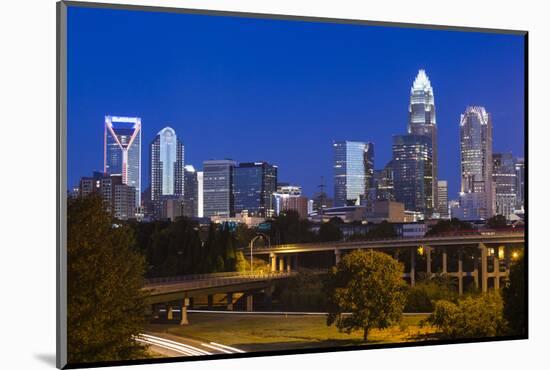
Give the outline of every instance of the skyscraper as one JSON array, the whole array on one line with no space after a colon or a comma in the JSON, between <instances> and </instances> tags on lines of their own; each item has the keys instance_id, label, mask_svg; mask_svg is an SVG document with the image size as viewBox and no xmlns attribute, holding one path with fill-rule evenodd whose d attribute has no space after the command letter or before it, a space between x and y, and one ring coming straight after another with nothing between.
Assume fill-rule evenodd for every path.
<instances>
[{"instance_id":1,"label":"skyscraper","mask_svg":"<svg viewBox=\"0 0 550 370\"><path fill-rule=\"evenodd\" d=\"M150 160L151 200L155 201L160 200L164 197L182 198L184 193L184 146L177 136L174 130L170 127L166 127L159 131L150 146Z\"/></svg>"},{"instance_id":2,"label":"skyscraper","mask_svg":"<svg viewBox=\"0 0 550 370\"><path fill-rule=\"evenodd\" d=\"M104 137L104 173L114 175L122 175L122 183L134 188L136 200L136 207L141 206L141 119L137 117L129 117L105 116Z\"/></svg>"},{"instance_id":3,"label":"skyscraper","mask_svg":"<svg viewBox=\"0 0 550 370\"><path fill-rule=\"evenodd\" d=\"M443 219L449 218L448 191L448 184L446 180L438 180L437 189L438 189L437 194L437 205L436 210L439 214L441 218L445 218Z\"/></svg>"},{"instance_id":4,"label":"skyscraper","mask_svg":"<svg viewBox=\"0 0 550 370\"><path fill-rule=\"evenodd\" d=\"M492 122L490 114L482 106L469 106L461 116L460 121L461 174L460 207L456 209L456 216L462 219L488 219L494 215L494 190L492 174L493 170L492 137Z\"/></svg>"},{"instance_id":5,"label":"skyscraper","mask_svg":"<svg viewBox=\"0 0 550 370\"><path fill-rule=\"evenodd\" d=\"M187 217L198 217L198 185L197 172L192 165L186 165L184 168L184 180L185 184L184 186L185 190L184 195L183 215Z\"/></svg>"},{"instance_id":6,"label":"skyscraper","mask_svg":"<svg viewBox=\"0 0 550 370\"><path fill-rule=\"evenodd\" d=\"M240 213L246 210L250 216L258 216L265 217L272 216L274 212L273 195L277 189L277 167L266 162L256 162L252 163L242 163L233 169L233 189L235 213Z\"/></svg>"},{"instance_id":7,"label":"skyscraper","mask_svg":"<svg viewBox=\"0 0 550 370\"><path fill-rule=\"evenodd\" d=\"M393 158L392 162L393 170L394 195L397 202L403 203L407 211L413 211L423 213L425 217L431 215L433 211L433 198L432 157L431 138L423 135L393 135Z\"/></svg>"},{"instance_id":8,"label":"skyscraper","mask_svg":"<svg viewBox=\"0 0 550 370\"><path fill-rule=\"evenodd\" d=\"M516 210L522 210L524 206L524 189L525 167L524 158L516 158L515 161L516 185Z\"/></svg>"},{"instance_id":9,"label":"skyscraper","mask_svg":"<svg viewBox=\"0 0 550 370\"><path fill-rule=\"evenodd\" d=\"M337 141L333 143L334 161L334 200L335 206L344 206L352 204L365 204L372 203L374 190L374 144L365 142L343 141Z\"/></svg>"},{"instance_id":10,"label":"skyscraper","mask_svg":"<svg viewBox=\"0 0 550 370\"><path fill-rule=\"evenodd\" d=\"M234 215L234 201L232 188L233 186L233 168L236 166L236 162L232 160L209 160L203 162L203 213L204 217L220 216L221 217L229 217Z\"/></svg>"},{"instance_id":11,"label":"skyscraper","mask_svg":"<svg viewBox=\"0 0 550 370\"><path fill-rule=\"evenodd\" d=\"M203 186L204 172L202 171L197 171L197 202L198 200L197 207L198 217L200 218L204 217L204 199Z\"/></svg>"},{"instance_id":12,"label":"skyscraper","mask_svg":"<svg viewBox=\"0 0 550 370\"><path fill-rule=\"evenodd\" d=\"M278 185L277 190L273 195L274 200L275 216L290 210L296 211L302 219L308 219L308 208L309 202L308 198L302 195L302 190L300 186L297 186L285 184L286 185Z\"/></svg>"},{"instance_id":13,"label":"skyscraper","mask_svg":"<svg viewBox=\"0 0 550 370\"><path fill-rule=\"evenodd\" d=\"M390 160L383 169L374 171L374 175L376 192L376 200L395 200L394 193L393 165Z\"/></svg>"},{"instance_id":14,"label":"skyscraper","mask_svg":"<svg viewBox=\"0 0 550 370\"><path fill-rule=\"evenodd\" d=\"M431 199L432 203L429 209L435 209L437 205L438 152L436 116L435 104L433 88L425 70L420 69L412 85L410 95L408 134L428 136L431 141L432 161L431 174L432 182Z\"/></svg>"},{"instance_id":15,"label":"skyscraper","mask_svg":"<svg viewBox=\"0 0 550 370\"><path fill-rule=\"evenodd\" d=\"M496 214L504 215L507 219L514 213L516 205L516 175L515 162L512 153L493 153L493 173L492 175L495 188L495 196Z\"/></svg>"}]
</instances>

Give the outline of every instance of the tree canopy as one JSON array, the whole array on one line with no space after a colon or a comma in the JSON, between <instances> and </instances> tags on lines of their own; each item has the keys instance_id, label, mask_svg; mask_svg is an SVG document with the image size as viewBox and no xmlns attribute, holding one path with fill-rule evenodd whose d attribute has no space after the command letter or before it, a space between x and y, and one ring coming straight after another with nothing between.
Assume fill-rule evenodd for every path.
<instances>
[{"instance_id":1,"label":"tree canopy","mask_svg":"<svg viewBox=\"0 0 550 370\"><path fill-rule=\"evenodd\" d=\"M523 257L513 264L510 269L510 275L502 293L504 304L504 316L508 323L510 334L521 335L526 333L526 323L525 286L525 278L524 259Z\"/></svg>"},{"instance_id":2,"label":"tree canopy","mask_svg":"<svg viewBox=\"0 0 550 370\"><path fill-rule=\"evenodd\" d=\"M67 298L68 310L67 316L68 354L69 363L83 363L133 359L146 357L145 348L132 338L142 332L145 322L145 304L143 291L144 259L134 248L134 233L127 225L119 224L104 208L103 201L97 197L91 196L83 198L69 200L67 216L67 257L68 261L67 282L68 294Z\"/></svg>"},{"instance_id":3,"label":"tree canopy","mask_svg":"<svg viewBox=\"0 0 550 370\"><path fill-rule=\"evenodd\" d=\"M471 224L467 222L461 221L455 217L450 220L440 220L436 225L432 226L430 230L425 234L428 236L432 236L445 233L459 232L462 231L471 230L472 228Z\"/></svg>"},{"instance_id":4,"label":"tree canopy","mask_svg":"<svg viewBox=\"0 0 550 370\"><path fill-rule=\"evenodd\" d=\"M403 265L383 252L357 250L345 255L327 279L328 306L329 314L327 318L327 325L335 324L340 331L350 333L355 330L363 330L363 337L366 342L370 330L375 328L384 329L400 321L405 303L405 297L406 285L402 278Z\"/></svg>"}]
</instances>

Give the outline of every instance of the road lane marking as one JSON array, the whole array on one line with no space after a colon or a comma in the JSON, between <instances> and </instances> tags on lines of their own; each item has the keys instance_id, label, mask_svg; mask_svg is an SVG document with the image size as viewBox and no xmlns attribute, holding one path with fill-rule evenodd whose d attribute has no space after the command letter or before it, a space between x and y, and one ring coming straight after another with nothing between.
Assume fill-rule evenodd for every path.
<instances>
[{"instance_id":1,"label":"road lane marking","mask_svg":"<svg viewBox=\"0 0 550 370\"><path fill-rule=\"evenodd\" d=\"M188 356L192 356L196 354L189 352L191 351L185 351L178 347L169 345L167 344L162 344L159 342L157 343L156 341L145 339L141 339L137 338L136 341L148 344L148 345L152 345L171 350Z\"/></svg>"}]
</instances>

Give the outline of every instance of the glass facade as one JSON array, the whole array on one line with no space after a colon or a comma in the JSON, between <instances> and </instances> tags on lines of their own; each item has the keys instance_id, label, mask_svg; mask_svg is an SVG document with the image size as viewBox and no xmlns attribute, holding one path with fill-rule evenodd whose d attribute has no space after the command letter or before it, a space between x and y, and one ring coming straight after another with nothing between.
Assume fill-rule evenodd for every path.
<instances>
[{"instance_id":1,"label":"glass facade","mask_svg":"<svg viewBox=\"0 0 550 370\"><path fill-rule=\"evenodd\" d=\"M333 167L334 173L334 206L356 205L368 203L372 201L374 186L374 144L365 142L343 141L338 141L333 143L333 147L334 163Z\"/></svg>"},{"instance_id":2,"label":"glass facade","mask_svg":"<svg viewBox=\"0 0 550 370\"><path fill-rule=\"evenodd\" d=\"M516 177L515 160L511 153L493 153L493 180L495 188L495 196L496 214L504 215L507 219L514 213L516 205Z\"/></svg>"},{"instance_id":3,"label":"glass facade","mask_svg":"<svg viewBox=\"0 0 550 370\"><path fill-rule=\"evenodd\" d=\"M465 113L461 115L460 126L461 170L461 183L460 204L463 209L458 212L463 218L471 220L482 219L488 219L494 215L494 199L492 146L492 124L491 117L484 107L472 106L466 109Z\"/></svg>"},{"instance_id":4,"label":"glass facade","mask_svg":"<svg viewBox=\"0 0 550 370\"><path fill-rule=\"evenodd\" d=\"M446 180L438 180L437 185L437 206L436 210L439 214L440 218L445 218L443 219L449 218L448 203L448 184Z\"/></svg>"},{"instance_id":5,"label":"glass facade","mask_svg":"<svg viewBox=\"0 0 550 370\"><path fill-rule=\"evenodd\" d=\"M393 167L392 161L389 161L383 169L374 171L374 179L376 191L376 200L395 200L394 190Z\"/></svg>"},{"instance_id":6,"label":"glass facade","mask_svg":"<svg viewBox=\"0 0 550 370\"><path fill-rule=\"evenodd\" d=\"M250 216L257 216L266 217L274 215L273 195L277 189L277 167L265 162L257 162L253 163L242 163L233 169L233 183L234 209L236 214L247 211Z\"/></svg>"},{"instance_id":7,"label":"glass facade","mask_svg":"<svg viewBox=\"0 0 550 370\"><path fill-rule=\"evenodd\" d=\"M431 140L432 160L431 174L432 180L432 206L429 208L436 208L437 202L437 185L438 159L437 132L435 102L433 89L425 70L421 69L418 73L411 88L410 97L408 134L428 136Z\"/></svg>"},{"instance_id":8,"label":"glass facade","mask_svg":"<svg viewBox=\"0 0 550 370\"><path fill-rule=\"evenodd\" d=\"M150 146L150 168L151 190L151 201L159 200L166 196L179 198L183 197L184 191L184 147L173 129L168 126L160 130Z\"/></svg>"},{"instance_id":9,"label":"glass facade","mask_svg":"<svg viewBox=\"0 0 550 370\"><path fill-rule=\"evenodd\" d=\"M203 162L203 217L209 217L216 216L229 217L234 215L234 201L232 189L233 185L233 169L236 165L236 162L231 160L210 160Z\"/></svg>"},{"instance_id":10,"label":"glass facade","mask_svg":"<svg viewBox=\"0 0 550 370\"><path fill-rule=\"evenodd\" d=\"M431 138L423 135L395 135L393 138L393 158L392 163L395 200L404 204L406 210L409 211L421 212L426 216L433 212L433 196L432 157Z\"/></svg>"},{"instance_id":11,"label":"glass facade","mask_svg":"<svg viewBox=\"0 0 550 370\"><path fill-rule=\"evenodd\" d=\"M134 188L137 208L141 203L141 119L137 117L127 117L105 116L104 137L104 174L121 175L123 183Z\"/></svg>"}]
</instances>

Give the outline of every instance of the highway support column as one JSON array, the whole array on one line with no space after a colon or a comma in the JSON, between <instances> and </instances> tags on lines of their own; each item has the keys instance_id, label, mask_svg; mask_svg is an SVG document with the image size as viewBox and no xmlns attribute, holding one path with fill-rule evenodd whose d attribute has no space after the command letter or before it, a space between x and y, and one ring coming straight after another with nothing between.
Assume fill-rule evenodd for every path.
<instances>
[{"instance_id":1,"label":"highway support column","mask_svg":"<svg viewBox=\"0 0 550 370\"><path fill-rule=\"evenodd\" d=\"M189 304L189 297L188 299L187 297L183 299L181 303L181 316L180 325L188 325L188 312L187 312Z\"/></svg>"}]
</instances>

